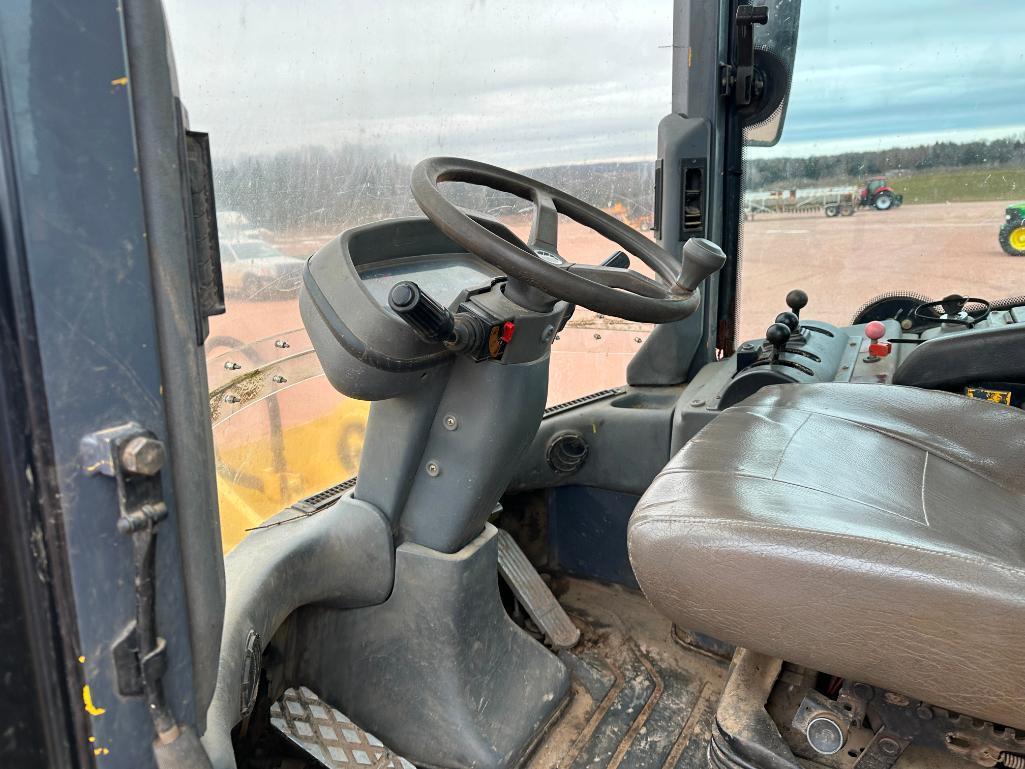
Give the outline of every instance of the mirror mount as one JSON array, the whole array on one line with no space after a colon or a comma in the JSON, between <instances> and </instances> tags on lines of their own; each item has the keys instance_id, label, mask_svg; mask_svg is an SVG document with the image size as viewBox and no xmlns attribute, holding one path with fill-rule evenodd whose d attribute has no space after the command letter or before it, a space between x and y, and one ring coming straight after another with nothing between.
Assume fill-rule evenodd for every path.
<instances>
[{"instance_id":1,"label":"mirror mount","mask_svg":"<svg viewBox=\"0 0 1025 769\"><path fill-rule=\"evenodd\" d=\"M755 87L755 57L754 26L768 24L768 8L764 6L741 5L737 8L734 23L734 43L732 63L722 65L721 80L724 96L732 96L734 103L739 107L747 107L753 102Z\"/></svg>"}]
</instances>

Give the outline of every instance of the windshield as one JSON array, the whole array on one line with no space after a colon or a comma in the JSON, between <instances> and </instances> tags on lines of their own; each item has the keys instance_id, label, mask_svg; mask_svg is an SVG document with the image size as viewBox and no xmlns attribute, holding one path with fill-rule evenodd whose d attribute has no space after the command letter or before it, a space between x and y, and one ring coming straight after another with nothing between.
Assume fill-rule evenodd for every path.
<instances>
[{"instance_id":1,"label":"windshield","mask_svg":"<svg viewBox=\"0 0 1025 769\"><path fill-rule=\"evenodd\" d=\"M1024 4L862 0L857 3L803 3L793 83L782 139L775 147L749 147L746 152L742 264L737 341L760 338L777 313L785 309L784 296L791 288L803 288L811 297L805 315L840 325L850 324L861 307L875 297L890 292L937 299L953 292L993 300L1025 292L1024 265L1011 255L1015 220L1007 212L1008 205L1025 198L1025 100L1022 96L1025 51L1019 35L1004 32L1025 27Z\"/></svg>"},{"instance_id":2,"label":"windshield","mask_svg":"<svg viewBox=\"0 0 1025 769\"><path fill-rule=\"evenodd\" d=\"M280 258L284 256L279 250L265 243L258 241L235 241L230 244L238 259L249 259Z\"/></svg>"},{"instance_id":3,"label":"windshield","mask_svg":"<svg viewBox=\"0 0 1025 769\"><path fill-rule=\"evenodd\" d=\"M565 189L651 235L656 125L670 109L673 0L631 2L522 0L515 3L449 0L420 4L405 0L276 2L271 0L165 0L182 96L194 128L210 132L220 235L231 251L223 266L228 313L211 319L208 362L224 543L229 550L253 527L296 500L355 475L369 405L339 396L324 379L299 315L297 299L303 259L346 228L389 217L420 215L409 191L410 169L431 154L463 156L518 170ZM557 338L552 353L549 403L557 403L624 382L627 363L651 330L646 324L628 323L580 310ZM498 217L524 238L530 226L530 206L512 196L448 184L452 200ZM618 248L562 217L559 236L560 253L574 262L599 263ZM294 272L285 264L264 270L262 259L296 256Z\"/></svg>"}]
</instances>

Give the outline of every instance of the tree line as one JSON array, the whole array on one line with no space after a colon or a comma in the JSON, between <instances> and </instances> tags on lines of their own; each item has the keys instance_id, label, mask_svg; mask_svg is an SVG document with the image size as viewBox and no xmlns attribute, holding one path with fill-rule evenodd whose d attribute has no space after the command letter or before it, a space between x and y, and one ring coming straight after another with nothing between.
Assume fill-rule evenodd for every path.
<instances>
[{"instance_id":1,"label":"tree line","mask_svg":"<svg viewBox=\"0 0 1025 769\"><path fill-rule=\"evenodd\" d=\"M408 188L412 164L395 154L364 145L350 144L335 148L307 147L265 155L244 155L214 160L215 184L218 209L242 212L254 226L281 232L330 232L383 218L420 214ZM1025 166L1025 135L1003 139L962 143L942 142L914 147L801 158L756 159L745 162L748 189L849 183L867 176L905 171L982 166ZM527 175L567 191L589 203L633 221L651 215L655 170L653 162L605 162L554 166L524 170ZM529 211L529 204L510 195L463 184L451 184L445 192L460 206L499 216L517 215Z\"/></svg>"}]
</instances>

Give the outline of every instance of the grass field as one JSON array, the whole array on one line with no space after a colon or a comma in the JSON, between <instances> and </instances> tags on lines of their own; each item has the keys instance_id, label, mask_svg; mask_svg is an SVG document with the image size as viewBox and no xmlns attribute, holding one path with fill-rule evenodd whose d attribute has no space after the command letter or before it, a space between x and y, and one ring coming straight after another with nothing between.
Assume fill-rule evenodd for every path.
<instances>
[{"instance_id":1,"label":"grass field","mask_svg":"<svg viewBox=\"0 0 1025 769\"><path fill-rule=\"evenodd\" d=\"M1025 200L1025 168L983 168L943 170L909 174L905 177L890 177L891 185L898 193L904 195L904 204L958 202L999 200L1003 201Z\"/></svg>"}]
</instances>

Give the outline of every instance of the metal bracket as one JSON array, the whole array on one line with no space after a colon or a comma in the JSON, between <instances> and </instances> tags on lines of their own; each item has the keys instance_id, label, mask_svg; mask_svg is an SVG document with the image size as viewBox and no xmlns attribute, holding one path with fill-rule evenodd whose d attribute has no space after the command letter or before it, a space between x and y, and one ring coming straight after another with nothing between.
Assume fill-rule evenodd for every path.
<instances>
[{"instance_id":1,"label":"metal bracket","mask_svg":"<svg viewBox=\"0 0 1025 769\"><path fill-rule=\"evenodd\" d=\"M754 62L754 25L765 25L768 21L768 10L767 6L741 5L737 8L735 20L733 62L722 66L721 82L723 97L732 95L736 106L745 107L752 103L753 97L755 73Z\"/></svg>"},{"instance_id":2,"label":"metal bracket","mask_svg":"<svg viewBox=\"0 0 1025 769\"><path fill-rule=\"evenodd\" d=\"M119 533L132 537L136 617L122 632L112 646L118 689L123 696L145 696L159 736L172 734L177 727L163 698L162 679L167 667L166 641L155 633L155 567L156 527L169 514L163 495L160 473L166 458L165 445L151 432L133 422L90 433L80 443L82 466L86 473L110 476L116 483L119 514L116 525Z\"/></svg>"}]
</instances>

